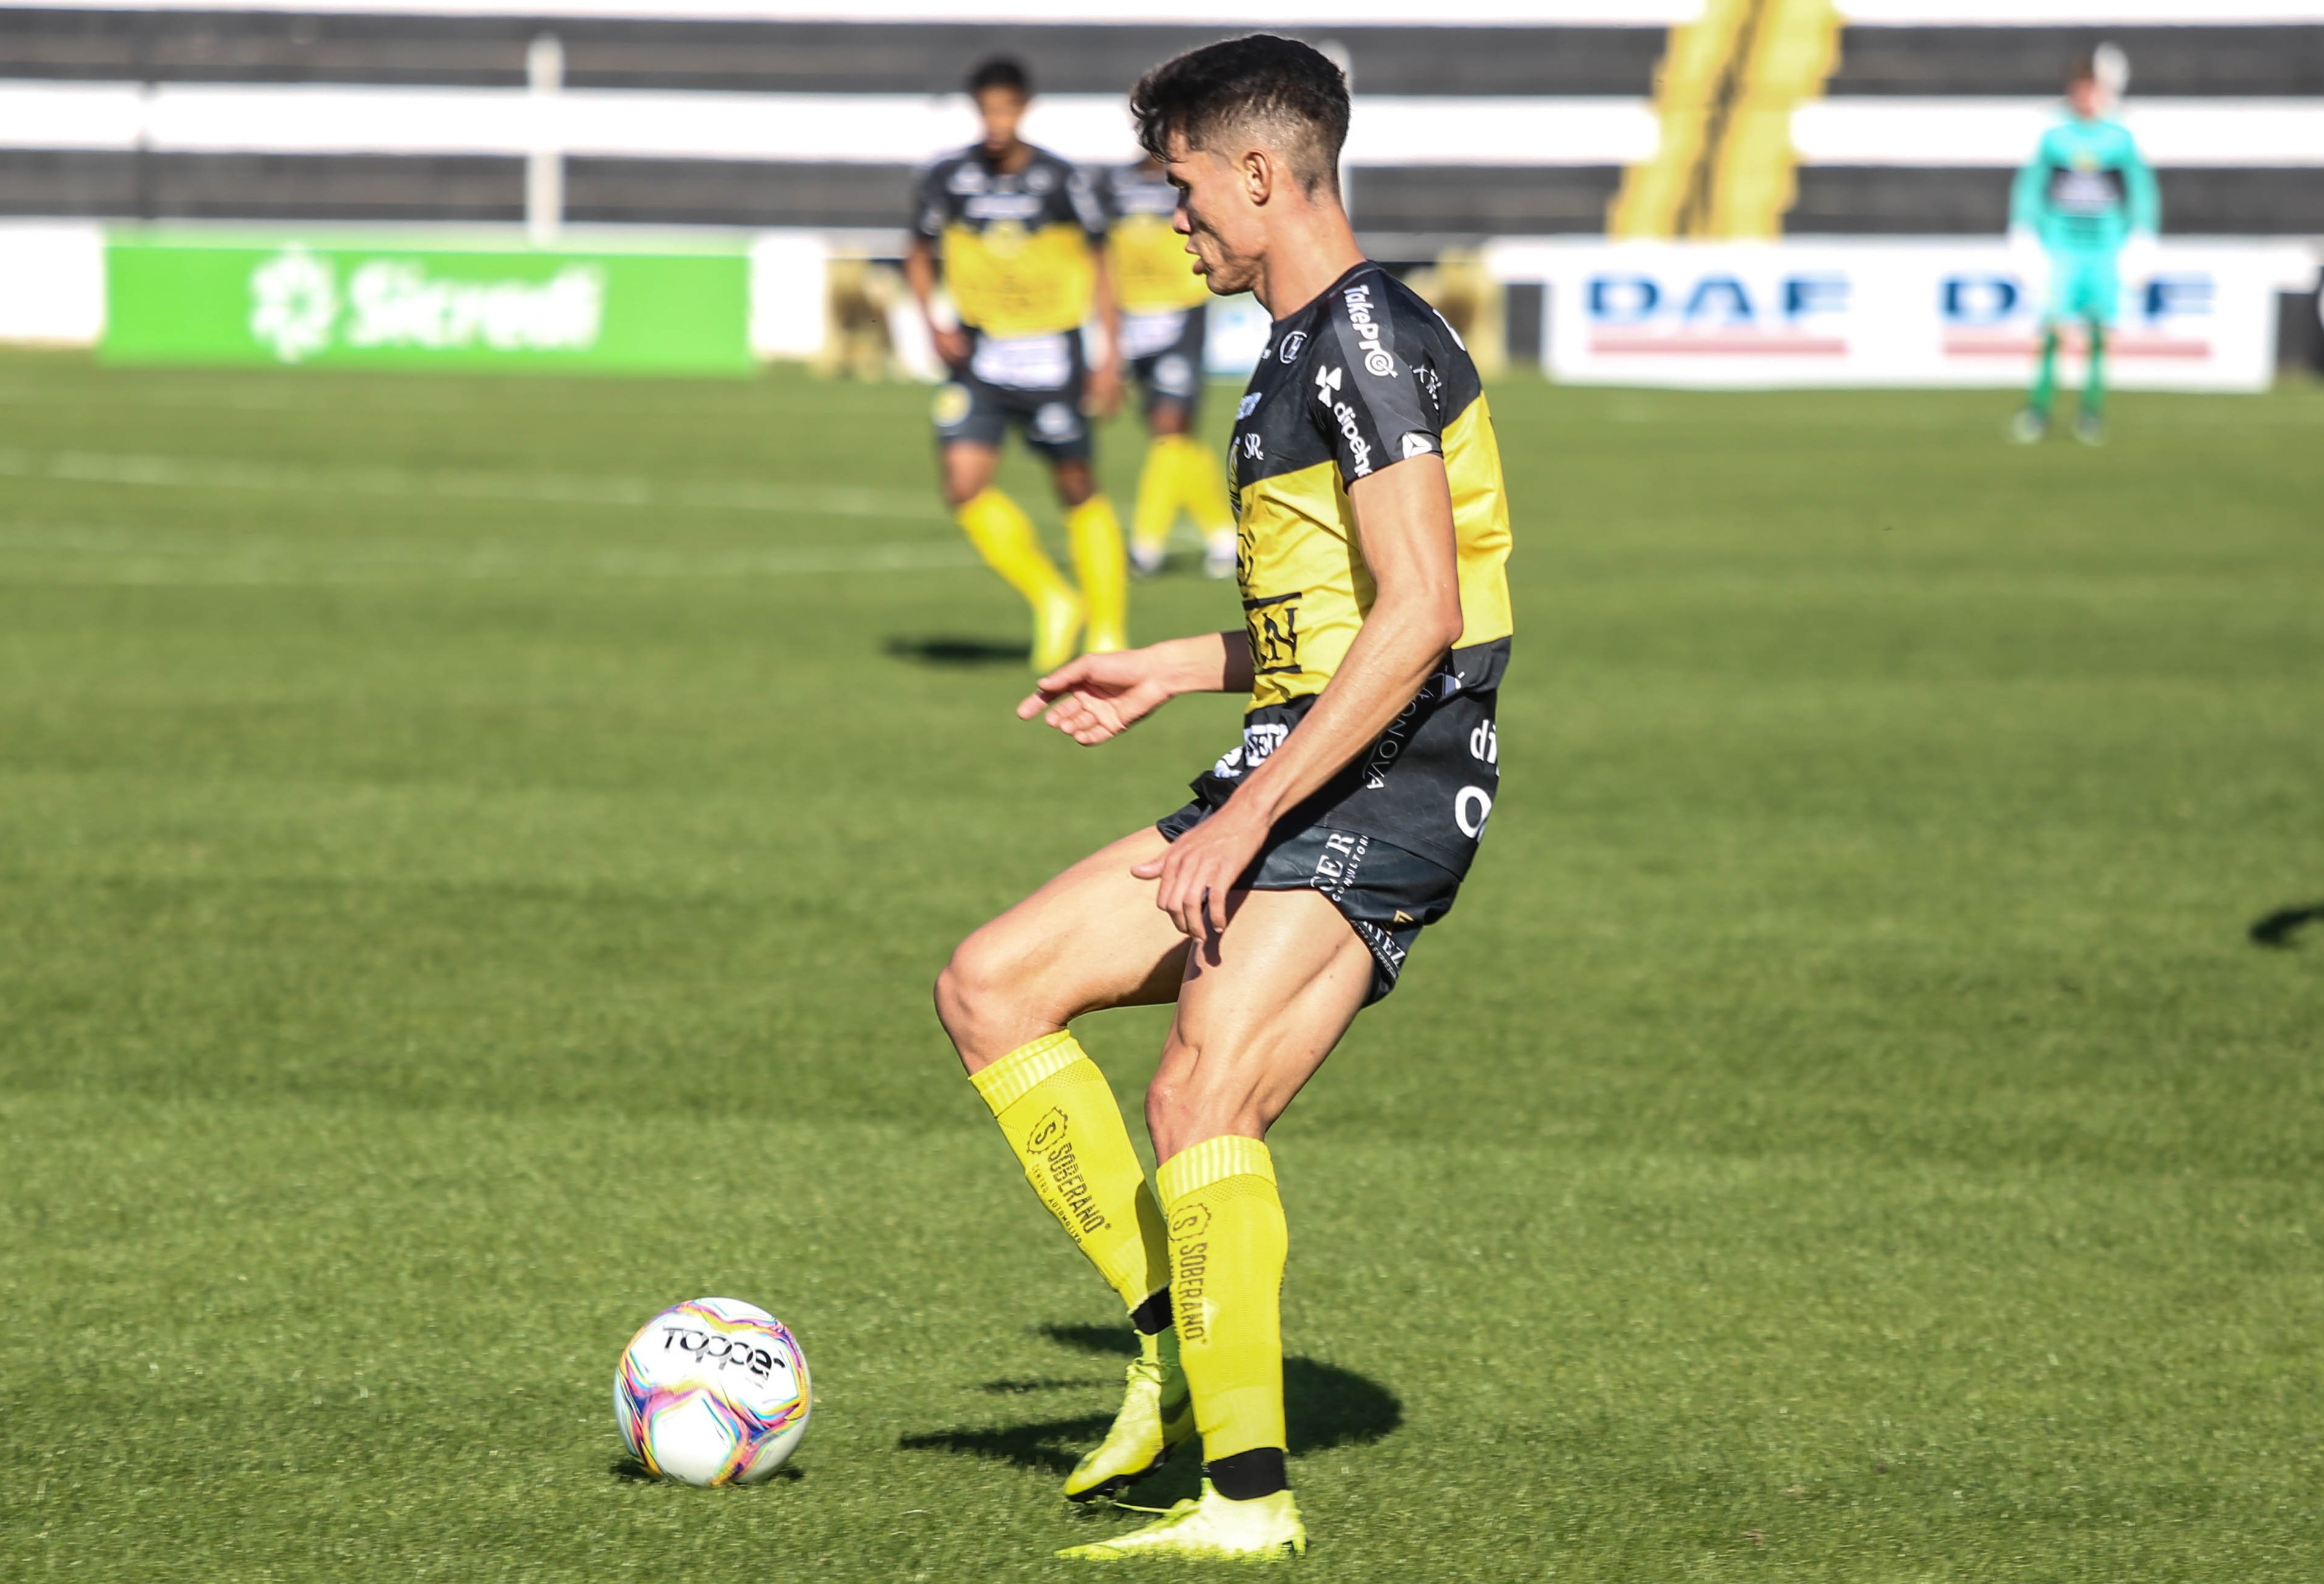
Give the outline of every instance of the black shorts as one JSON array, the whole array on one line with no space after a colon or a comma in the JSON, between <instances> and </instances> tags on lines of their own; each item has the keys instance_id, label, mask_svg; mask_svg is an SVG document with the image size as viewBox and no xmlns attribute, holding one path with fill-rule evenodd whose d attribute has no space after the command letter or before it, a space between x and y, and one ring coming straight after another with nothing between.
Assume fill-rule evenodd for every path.
<instances>
[{"instance_id":1,"label":"black shorts","mask_svg":"<svg viewBox=\"0 0 2324 1584\"><path fill-rule=\"evenodd\" d=\"M1011 426L1021 429L1026 444L1053 463L1088 459L1093 454L1093 429L1083 410L1087 370L1081 336L1075 331L998 343L971 330L971 359L937 393L932 413L939 446L962 442L1000 449Z\"/></svg>"},{"instance_id":2,"label":"black shorts","mask_svg":"<svg viewBox=\"0 0 2324 1584\"><path fill-rule=\"evenodd\" d=\"M1207 305L1196 305L1179 311L1179 324L1174 340L1148 348L1136 339L1142 328L1125 320L1124 340L1138 354L1128 358L1129 371L1142 389L1144 415L1150 421L1158 407L1175 407L1185 412L1190 427L1204 389L1207 315ZM1151 316L1154 328L1161 328L1161 315Z\"/></svg>"},{"instance_id":3,"label":"black shorts","mask_svg":"<svg viewBox=\"0 0 2324 1584\"><path fill-rule=\"evenodd\" d=\"M1462 879L1434 861L1372 836L1317 824L1296 828L1277 826L1238 888L1268 892L1315 889L1330 899L1371 953L1373 968L1366 1006L1380 1000L1397 986L1403 964L1422 927L1441 919L1451 909ZM1213 807L1197 799L1157 823L1157 831L1173 842L1208 817Z\"/></svg>"}]
</instances>

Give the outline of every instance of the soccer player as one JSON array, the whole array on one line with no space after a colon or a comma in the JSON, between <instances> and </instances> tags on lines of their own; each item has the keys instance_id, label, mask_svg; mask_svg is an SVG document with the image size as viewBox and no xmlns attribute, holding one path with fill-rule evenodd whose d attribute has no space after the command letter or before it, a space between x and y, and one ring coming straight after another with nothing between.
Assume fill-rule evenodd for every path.
<instances>
[{"instance_id":1,"label":"soccer player","mask_svg":"<svg viewBox=\"0 0 2324 1584\"><path fill-rule=\"evenodd\" d=\"M1213 293L1251 290L1274 318L1267 348L1239 409L1231 453L1245 626L1075 660L1044 677L1019 708L1089 746L1120 735L1178 693L1248 693L1241 739L1194 780L1192 802L1077 862L961 944L936 986L940 1018L1038 1195L1123 1302L1141 1349L1111 1431L1065 1480L1074 1499L1119 1492L1199 1434L1206 1470L1201 1494L1145 1528L1063 1554L1262 1557L1305 1550L1305 1527L1287 1485L1278 1298L1287 1234L1266 1134L1363 1008L1393 990L1419 932L1452 908L1499 790L1496 700L1513 630L1505 567L1511 535L1494 431L1474 365L1446 322L1358 249L1335 180L1351 108L1342 72L1308 45L1259 34L1201 48L1148 72L1132 97L1140 138L1181 195L1176 223ZM1176 1014L1144 1105L1159 1173L1148 1183L1107 1082L1068 1031L1072 1019L1103 1008L1176 1002Z\"/></svg>"},{"instance_id":2,"label":"soccer player","mask_svg":"<svg viewBox=\"0 0 2324 1584\"><path fill-rule=\"evenodd\" d=\"M2122 254L2151 244L2159 229L2160 207L2156 180L2126 127L2107 116L2109 96L2094 56L2077 60L2065 84L2069 115L2043 134L2034 159L2019 171L2012 189L2012 237L2023 253L2037 246L2047 254L2049 283L2042 315L2040 361L2027 403L2012 422L2012 439L2024 445L2040 441L2047 430L2056 384L2056 366L2064 321L2083 320L2088 339L2087 376L2075 426L2076 437L2089 446L2104 444L2105 343L2116 316Z\"/></svg>"},{"instance_id":3,"label":"soccer player","mask_svg":"<svg viewBox=\"0 0 2324 1584\"><path fill-rule=\"evenodd\" d=\"M1172 225L1178 195L1152 157L1106 172L1100 186L1111 223L1107 249L1121 315L1122 356L1144 391L1144 412L1151 437L1133 512L1130 554L1132 571L1148 576L1161 570L1169 535L1183 511L1205 539L1205 571L1215 579L1235 575L1236 534L1218 460L1193 434L1204 374L1208 291Z\"/></svg>"},{"instance_id":4,"label":"soccer player","mask_svg":"<svg viewBox=\"0 0 2324 1584\"><path fill-rule=\"evenodd\" d=\"M1018 62L1000 58L980 65L967 80L982 126L980 143L935 161L922 172L905 274L953 380L939 391L934 410L945 497L982 557L1028 602L1034 613L1033 667L1046 672L1070 658L1085 620L1088 651L1119 650L1127 645L1126 558L1118 519L1094 481L1090 412L1110 410L1119 398L1119 334L1104 252L1105 216L1094 189L1076 167L1017 135L1032 92L1028 77ZM1025 511L993 483L1002 440L1012 425L1047 459L1063 504L1080 586L1077 593L1050 560ZM941 245L943 274L961 326L939 326L932 311ZM1105 347L1093 363L1085 358L1080 327L1094 315L1104 328Z\"/></svg>"}]
</instances>

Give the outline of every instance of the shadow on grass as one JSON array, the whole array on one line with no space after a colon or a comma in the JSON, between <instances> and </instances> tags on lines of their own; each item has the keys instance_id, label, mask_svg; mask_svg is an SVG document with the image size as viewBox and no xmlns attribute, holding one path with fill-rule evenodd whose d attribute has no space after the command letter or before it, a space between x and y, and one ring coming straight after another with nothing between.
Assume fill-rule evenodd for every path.
<instances>
[{"instance_id":1,"label":"shadow on grass","mask_svg":"<svg viewBox=\"0 0 2324 1584\"><path fill-rule=\"evenodd\" d=\"M1337 1447L1374 1443L1401 1427L1402 1404L1384 1385L1349 1369L1306 1357L1286 1357L1283 1365L1290 1454L1301 1456ZM1111 1412L1043 1419L1006 1426L929 1432L899 1438L901 1449L941 1450L1004 1461L1021 1469L1063 1477L1111 1425ZM1126 1336L1120 1327L1051 1323L1038 1330L1063 1347L1124 1358ZM984 1390L1004 1395L1047 1387L1048 1382L1001 1381L986 1383ZM1169 1473L1190 1477L1196 1460L1182 1457ZM1058 1380L1056 1388L1078 1388L1094 1383Z\"/></svg>"},{"instance_id":2,"label":"shadow on grass","mask_svg":"<svg viewBox=\"0 0 2324 1584\"><path fill-rule=\"evenodd\" d=\"M2249 936L2256 944L2275 948L2287 948L2294 944L2297 932L2304 926L2324 919L2324 902L2304 906L2282 908L2260 919L2250 927Z\"/></svg>"},{"instance_id":3,"label":"shadow on grass","mask_svg":"<svg viewBox=\"0 0 2324 1584\"><path fill-rule=\"evenodd\" d=\"M608 1474L614 1479L628 1483L678 1483L664 1480L634 1457L624 1455L608 1466ZM796 1481L804 1478L804 1470L793 1466L786 1465L769 1477L769 1480Z\"/></svg>"},{"instance_id":4,"label":"shadow on grass","mask_svg":"<svg viewBox=\"0 0 2324 1584\"><path fill-rule=\"evenodd\" d=\"M1007 665L1022 667L1029 662L1029 645L955 636L936 636L921 638L893 637L884 646L888 656L924 665L959 668Z\"/></svg>"}]
</instances>

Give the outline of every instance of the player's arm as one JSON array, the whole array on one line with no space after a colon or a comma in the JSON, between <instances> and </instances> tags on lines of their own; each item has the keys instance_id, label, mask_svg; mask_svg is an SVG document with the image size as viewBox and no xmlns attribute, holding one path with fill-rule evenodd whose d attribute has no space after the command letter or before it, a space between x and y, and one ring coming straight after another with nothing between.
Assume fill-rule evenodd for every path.
<instances>
[{"instance_id":1,"label":"player's arm","mask_svg":"<svg viewBox=\"0 0 2324 1584\"><path fill-rule=\"evenodd\" d=\"M1093 262L1092 316L1101 330L1102 345L1091 369L1088 403L1093 411L1110 417L1119 404L1121 379L1120 315L1107 247L1108 235L1115 216L1096 185L1084 171L1076 170L1067 179L1066 192Z\"/></svg>"},{"instance_id":2,"label":"player's arm","mask_svg":"<svg viewBox=\"0 0 2324 1584\"><path fill-rule=\"evenodd\" d=\"M2154 172L2134 141L2126 137L2126 151L2124 167L2128 228L2133 237L2154 238L2159 236L2161 202L2158 184Z\"/></svg>"},{"instance_id":3,"label":"player's arm","mask_svg":"<svg viewBox=\"0 0 2324 1584\"><path fill-rule=\"evenodd\" d=\"M2046 138L2033 158L2018 170L2012 186L2008 228L2012 234L2039 234L2045 216L2051 168Z\"/></svg>"},{"instance_id":4,"label":"player's arm","mask_svg":"<svg viewBox=\"0 0 2324 1584\"><path fill-rule=\"evenodd\" d=\"M1233 631L1178 639L1130 650L1085 655L1037 681L1036 691L1018 705L1019 717L1029 720L1037 714L1084 746L1093 746L1122 732L1174 696L1194 692L1248 692L1252 684L1253 667L1247 632Z\"/></svg>"},{"instance_id":5,"label":"player's arm","mask_svg":"<svg viewBox=\"0 0 2324 1584\"><path fill-rule=\"evenodd\" d=\"M940 325L934 311L938 270L936 240L941 234L945 218L940 169L931 166L922 177L904 262L904 274L937 354L946 364L957 367L969 357L968 338L963 330Z\"/></svg>"},{"instance_id":6,"label":"player's arm","mask_svg":"<svg viewBox=\"0 0 2324 1584\"><path fill-rule=\"evenodd\" d=\"M1161 858L1133 871L1161 881L1157 902L1191 938L1225 928L1227 897L1280 816L1321 788L1376 741L1437 671L1462 630L1456 539L1447 477L1441 456L1430 451L1356 480L1348 491L1364 559L1374 579L1376 596L1344 659L1298 726L1213 815L1179 838Z\"/></svg>"}]
</instances>

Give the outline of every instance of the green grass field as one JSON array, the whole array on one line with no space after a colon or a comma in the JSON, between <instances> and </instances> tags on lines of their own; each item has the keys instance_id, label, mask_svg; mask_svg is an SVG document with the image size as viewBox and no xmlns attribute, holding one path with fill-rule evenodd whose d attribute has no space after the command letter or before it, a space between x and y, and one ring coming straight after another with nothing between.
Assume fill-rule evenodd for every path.
<instances>
[{"instance_id":1,"label":"green grass field","mask_svg":"<svg viewBox=\"0 0 2324 1584\"><path fill-rule=\"evenodd\" d=\"M927 1010L927 986L955 939L1074 855L1162 812L1233 733L1232 701L1190 701L1093 753L1018 723L1019 615L932 503L921 391L814 383L576 383L104 371L74 357L11 356L0 379L0 1578L102 1579L976 1579L1075 1577L1050 1551L1129 1522L1065 1507L1056 1480L1111 1409L1126 1347L1108 1297L1029 1195ZM2295 1581L2324 1558L2324 922L2273 951L2246 935L2272 909L2324 900L2324 547L2318 511L2324 395L2121 401L2111 449L2004 447L2005 394L1681 396L1516 384L1495 392L1519 526L1517 658L1503 702L1505 796L1464 900L1276 1132L1294 1245L1285 1298L1296 1478L1316 1541L1304 1576L1344 1580ZM661 1305L704 1293L764 1302L803 1334L821 1397L793 1477L743 1493L660 1487L625 1470L607 1396L620 1347ZM1231 592L1185 574L1139 589L1142 637L1234 622ZM1132 1108L1161 1017L1095 1018L1081 1032ZM1107 464L1126 498L1136 454L1123 430Z\"/></svg>"}]
</instances>

